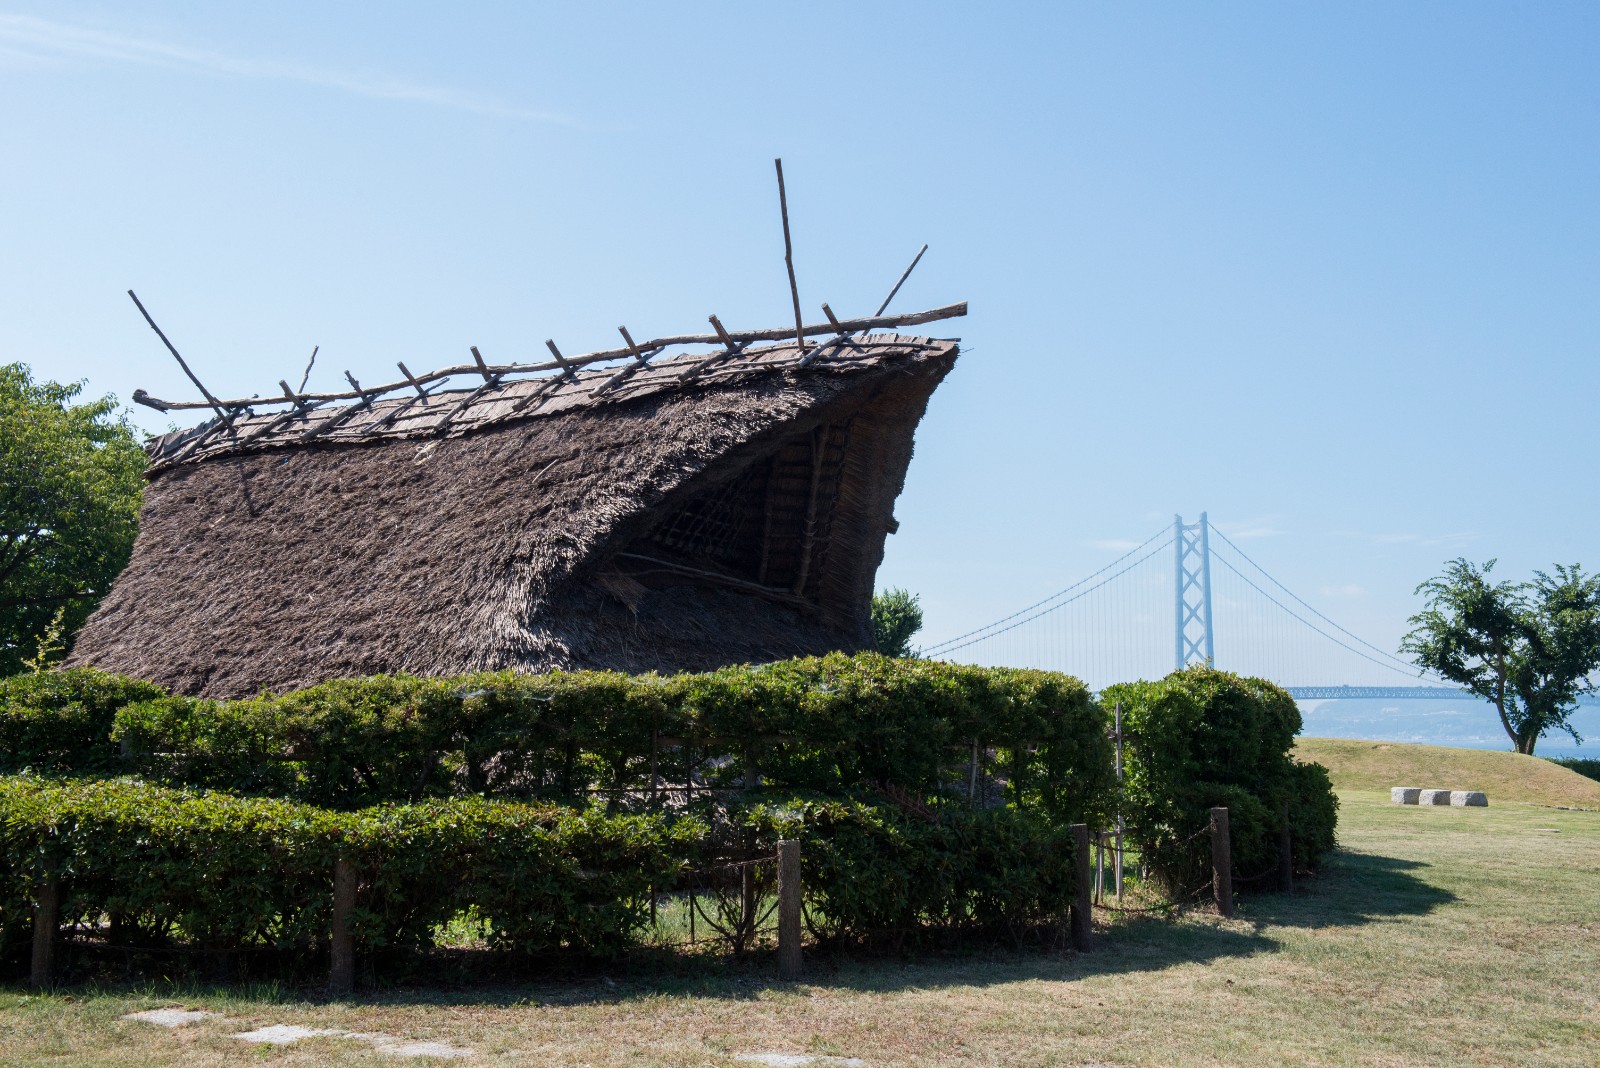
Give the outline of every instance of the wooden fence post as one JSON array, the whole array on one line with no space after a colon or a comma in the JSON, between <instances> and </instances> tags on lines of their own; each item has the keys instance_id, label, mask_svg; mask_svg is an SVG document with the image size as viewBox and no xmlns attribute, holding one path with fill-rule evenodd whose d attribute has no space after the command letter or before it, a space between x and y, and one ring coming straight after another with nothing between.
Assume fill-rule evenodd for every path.
<instances>
[{"instance_id":1,"label":"wooden fence post","mask_svg":"<svg viewBox=\"0 0 1600 1068\"><path fill-rule=\"evenodd\" d=\"M353 934L350 929L351 914L355 906L357 883L355 868L349 860L340 857L335 863L333 885L333 907L329 986L330 992L338 995L349 994L354 988L355 959Z\"/></svg>"},{"instance_id":2,"label":"wooden fence post","mask_svg":"<svg viewBox=\"0 0 1600 1068\"><path fill-rule=\"evenodd\" d=\"M1073 949L1080 951L1089 951L1092 929L1092 888L1088 826L1077 822L1067 827L1074 839L1074 873L1075 893L1070 916L1070 942Z\"/></svg>"},{"instance_id":3,"label":"wooden fence post","mask_svg":"<svg viewBox=\"0 0 1600 1068\"><path fill-rule=\"evenodd\" d=\"M738 867L741 891L741 910L734 947L735 953L742 953L753 944L757 919L757 894L753 862L745 862ZM756 834L753 827L746 831L747 856L754 851Z\"/></svg>"},{"instance_id":4,"label":"wooden fence post","mask_svg":"<svg viewBox=\"0 0 1600 1068\"><path fill-rule=\"evenodd\" d=\"M33 920L33 936L30 981L31 988L42 989L51 985L56 940L59 922L60 886L55 864L47 861L46 874L38 885Z\"/></svg>"},{"instance_id":5,"label":"wooden fence post","mask_svg":"<svg viewBox=\"0 0 1600 1068\"><path fill-rule=\"evenodd\" d=\"M1214 896L1219 914L1227 919L1235 915L1231 880L1231 852L1228 809L1224 807L1213 807L1210 811L1210 829L1212 845L1212 882Z\"/></svg>"},{"instance_id":6,"label":"wooden fence post","mask_svg":"<svg viewBox=\"0 0 1600 1068\"><path fill-rule=\"evenodd\" d=\"M799 978L802 968L801 940L802 936L801 842L794 840L782 840L777 845L778 923L778 952L779 974L782 979L791 980Z\"/></svg>"},{"instance_id":7,"label":"wooden fence post","mask_svg":"<svg viewBox=\"0 0 1600 1068\"><path fill-rule=\"evenodd\" d=\"M1279 870L1278 875L1279 891L1287 893L1292 892L1293 886L1294 866L1288 802L1281 804L1279 836Z\"/></svg>"}]
</instances>

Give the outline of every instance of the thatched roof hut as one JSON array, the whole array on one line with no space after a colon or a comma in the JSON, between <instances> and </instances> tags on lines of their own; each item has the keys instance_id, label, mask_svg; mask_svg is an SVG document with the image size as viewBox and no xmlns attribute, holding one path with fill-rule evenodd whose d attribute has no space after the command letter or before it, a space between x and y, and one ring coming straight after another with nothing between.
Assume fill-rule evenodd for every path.
<instances>
[{"instance_id":1,"label":"thatched roof hut","mask_svg":"<svg viewBox=\"0 0 1600 1068\"><path fill-rule=\"evenodd\" d=\"M830 335L824 342L752 344L780 332L731 336L718 327L720 348L655 358L678 338L606 353L526 367L475 364L483 380L472 390L446 388L460 367L366 392L320 396L285 390L282 411L262 411L271 402L207 400L219 416L201 427L153 440L151 476L132 560L76 641L70 660L148 679L185 693L230 696L297 687L334 677L400 671L432 675L505 668L695 669L871 645L869 602L925 403L958 354L956 341L862 332L861 321L806 329ZM965 311L959 307L896 320L924 322Z\"/></svg>"}]
</instances>

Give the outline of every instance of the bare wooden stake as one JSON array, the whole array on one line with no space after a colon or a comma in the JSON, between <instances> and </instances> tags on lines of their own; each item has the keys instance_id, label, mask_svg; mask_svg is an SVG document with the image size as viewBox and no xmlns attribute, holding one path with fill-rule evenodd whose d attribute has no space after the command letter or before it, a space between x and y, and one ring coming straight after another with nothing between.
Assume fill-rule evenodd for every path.
<instances>
[{"instance_id":1,"label":"bare wooden stake","mask_svg":"<svg viewBox=\"0 0 1600 1068\"><path fill-rule=\"evenodd\" d=\"M1219 806L1210 809L1210 830L1212 845L1213 893L1219 914L1225 918L1230 918L1235 914L1231 878L1231 850L1229 820L1229 809Z\"/></svg>"},{"instance_id":2,"label":"bare wooden stake","mask_svg":"<svg viewBox=\"0 0 1600 1068\"><path fill-rule=\"evenodd\" d=\"M779 977L786 980L799 979L802 969L802 919L803 893L801 867L801 843L794 840L781 840L777 845L778 925Z\"/></svg>"},{"instance_id":3,"label":"bare wooden stake","mask_svg":"<svg viewBox=\"0 0 1600 1068\"><path fill-rule=\"evenodd\" d=\"M487 381L491 381L493 377L479 351L476 346L471 346L470 351L476 365L482 377Z\"/></svg>"},{"instance_id":4,"label":"bare wooden stake","mask_svg":"<svg viewBox=\"0 0 1600 1068\"><path fill-rule=\"evenodd\" d=\"M775 164L780 196L780 204L785 246L785 259L793 303L796 329L796 341L801 352L805 352L804 329L793 259L790 228L781 158L777 158Z\"/></svg>"},{"instance_id":5,"label":"bare wooden stake","mask_svg":"<svg viewBox=\"0 0 1600 1068\"><path fill-rule=\"evenodd\" d=\"M746 864L739 869L741 881L741 912L735 951L742 952L752 945L757 916L756 912L757 900L754 869L752 865Z\"/></svg>"},{"instance_id":6,"label":"bare wooden stake","mask_svg":"<svg viewBox=\"0 0 1600 1068\"><path fill-rule=\"evenodd\" d=\"M1073 949L1083 952L1091 949L1092 925L1092 892L1089 835L1088 825L1082 823L1070 824L1068 830L1074 840L1074 899L1070 912L1070 942Z\"/></svg>"},{"instance_id":7,"label":"bare wooden stake","mask_svg":"<svg viewBox=\"0 0 1600 1068\"><path fill-rule=\"evenodd\" d=\"M882 315L930 246L925 243L908 266L878 309L876 315Z\"/></svg>"}]
</instances>

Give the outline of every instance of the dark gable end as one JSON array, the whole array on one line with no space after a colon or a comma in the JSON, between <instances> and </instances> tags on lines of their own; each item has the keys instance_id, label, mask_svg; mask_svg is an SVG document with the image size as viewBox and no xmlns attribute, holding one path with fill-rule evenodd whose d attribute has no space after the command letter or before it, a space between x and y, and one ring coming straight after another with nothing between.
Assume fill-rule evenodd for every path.
<instances>
[{"instance_id":1,"label":"dark gable end","mask_svg":"<svg viewBox=\"0 0 1600 1068\"><path fill-rule=\"evenodd\" d=\"M159 440L133 559L76 642L70 661L148 679L184 693L231 696L294 688L335 677L398 671L438 675L481 669L594 667L669 671L866 647L874 579L926 401L958 356L955 342L881 335L857 338L827 359L806 359L792 344L753 349L696 374L691 356L651 362L616 384L617 368L300 413L245 415L226 434L213 424Z\"/></svg>"}]
</instances>

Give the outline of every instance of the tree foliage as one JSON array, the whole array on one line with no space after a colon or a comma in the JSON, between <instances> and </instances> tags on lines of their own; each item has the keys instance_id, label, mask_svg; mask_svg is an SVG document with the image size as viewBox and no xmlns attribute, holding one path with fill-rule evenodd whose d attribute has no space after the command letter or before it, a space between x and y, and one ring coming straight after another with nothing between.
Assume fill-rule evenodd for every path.
<instances>
[{"instance_id":1,"label":"tree foliage","mask_svg":"<svg viewBox=\"0 0 1600 1068\"><path fill-rule=\"evenodd\" d=\"M75 633L128 559L136 531L145 455L131 424L117 413L113 397L75 404L83 385L35 382L25 364L0 365L0 676L17 672L54 625L68 635Z\"/></svg>"},{"instance_id":2,"label":"tree foliage","mask_svg":"<svg viewBox=\"0 0 1600 1068\"><path fill-rule=\"evenodd\" d=\"M1416 663L1494 704L1506 733L1519 753L1532 754L1540 737L1560 729L1582 742L1570 719L1579 697L1596 689L1590 676L1600 665L1600 576L1586 575L1578 565L1557 565L1552 573L1538 572L1530 583L1492 582L1493 559L1480 567L1460 558L1448 564L1443 574L1421 584L1416 592L1426 597L1425 609L1410 619L1412 627L1400 646Z\"/></svg>"},{"instance_id":3,"label":"tree foliage","mask_svg":"<svg viewBox=\"0 0 1600 1068\"><path fill-rule=\"evenodd\" d=\"M902 588L892 588L876 594L872 599L871 613L874 635L879 651L890 657L906 657L912 655L910 641L923 625L923 614L917 597Z\"/></svg>"}]
</instances>

